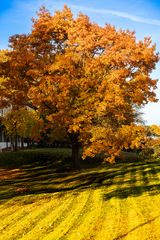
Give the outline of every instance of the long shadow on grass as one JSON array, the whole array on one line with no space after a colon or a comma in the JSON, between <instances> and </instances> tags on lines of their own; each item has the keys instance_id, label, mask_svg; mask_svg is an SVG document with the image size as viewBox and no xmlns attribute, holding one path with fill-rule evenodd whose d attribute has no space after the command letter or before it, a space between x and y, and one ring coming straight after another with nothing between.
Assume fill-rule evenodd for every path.
<instances>
[{"instance_id":1,"label":"long shadow on grass","mask_svg":"<svg viewBox=\"0 0 160 240\"><path fill-rule=\"evenodd\" d=\"M147 192L152 195L160 193L160 163L156 161L157 162L145 163L140 162L132 163L125 163L110 165L104 165L100 167L94 168L87 168L80 172L74 170L69 172L69 168L70 166L68 162L62 166L62 162L56 162L48 161L46 162L44 161L26 165L21 168L22 172L20 175L15 178L11 179L10 178L1 180L0 185L0 201L5 201L10 199L14 197L29 195L33 195L45 193L45 194L56 193L63 193L73 191L82 191L86 189L90 189L102 187L103 197L106 201L114 197L121 199L131 196L135 197Z\"/></svg>"}]
</instances>

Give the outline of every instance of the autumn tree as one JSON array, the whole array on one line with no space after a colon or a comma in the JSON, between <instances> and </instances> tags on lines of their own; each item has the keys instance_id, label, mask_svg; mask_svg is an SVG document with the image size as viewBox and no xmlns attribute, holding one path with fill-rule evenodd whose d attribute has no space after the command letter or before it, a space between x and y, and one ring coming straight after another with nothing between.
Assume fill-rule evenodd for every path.
<instances>
[{"instance_id":1,"label":"autumn tree","mask_svg":"<svg viewBox=\"0 0 160 240\"><path fill-rule=\"evenodd\" d=\"M69 135L72 142L72 147L73 157L76 167L81 167L78 156L79 144L83 146L83 157L89 156L93 156L97 153L104 152L107 158L113 161L115 156L119 154L120 150L124 148L135 147L141 144L144 129L135 123L135 118L136 108L144 105L150 101L156 101L154 90L156 87L156 80L152 79L150 75L158 60L158 56L155 51L156 50L150 38L143 38L145 39L137 42L135 33L128 30L116 30L115 27L108 24L102 27L97 24L90 21L89 17L81 13L75 18L70 10L66 5L62 11L56 11L53 15L43 7L39 10L37 19L33 19L33 24L31 32L26 35L15 35L10 38L9 42L11 50L8 54L9 60L0 64L0 73L8 80L2 86L7 90L3 91L3 95L11 104L26 105L36 108L40 115L44 117L50 124L51 127L62 128Z\"/></svg>"},{"instance_id":2,"label":"autumn tree","mask_svg":"<svg viewBox=\"0 0 160 240\"><path fill-rule=\"evenodd\" d=\"M146 126L148 139L147 143L147 147L152 148L152 149L156 147L158 147L159 149L160 143L160 126L155 124L153 125Z\"/></svg>"},{"instance_id":3,"label":"autumn tree","mask_svg":"<svg viewBox=\"0 0 160 240\"><path fill-rule=\"evenodd\" d=\"M5 114L2 119L2 125L5 127L6 133L11 139L12 142L14 146L15 151L17 151L17 143L18 137L22 137L21 138L22 148L23 146L23 139L25 138L38 140L36 139L40 138L40 128L36 126L40 126L40 119L36 112L34 110L25 108L20 108L22 109L12 109Z\"/></svg>"},{"instance_id":4,"label":"autumn tree","mask_svg":"<svg viewBox=\"0 0 160 240\"><path fill-rule=\"evenodd\" d=\"M2 107L7 106L7 103L9 103L4 96L5 94L6 96L6 87L4 86L5 84L4 85L5 79L4 77L1 73L0 80L0 108L4 108ZM8 52L10 52L6 49L4 50L0 50L0 63L5 65L8 60Z\"/></svg>"}]
</instances>

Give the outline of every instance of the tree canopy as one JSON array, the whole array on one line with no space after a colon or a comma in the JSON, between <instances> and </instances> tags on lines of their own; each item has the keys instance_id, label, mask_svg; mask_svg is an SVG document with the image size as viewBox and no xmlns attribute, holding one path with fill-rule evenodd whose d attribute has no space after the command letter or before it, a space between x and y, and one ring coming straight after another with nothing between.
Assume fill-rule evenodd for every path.
<instances>
[{"instance_id":1,"label":"tree canopy","mask_svg":"<svg viewBox=\"0 0 160 240\"><path fill-rule=\"evenodd\" d=\"M11 51L7 52L7 60L0 63L0 72L4 79L0 92L2 97L7 100L9 104L24 106L29 106L37 110L40 115L47 120L50 127L63 129L71 138L73 146L78 149L79 142L83 148L83 157L92 156L103 151L111 162L121 149L138 146L144 137L144 128L136 124L136 108L144 105L150 101L156 101L156 96L154 91L156 87L157 81L151 78L151 73L158 61L159 56L156 52L156 46L152 44L150 37L137 41L135 33L128 30L118 30L113 26L107 24L103 27L90 21L89 17L81 13L76 18L68 7L64 5L64 9L60 11L56 11L53 15L44 7L39 10L37 18L32 20L33 22L31 33L11 36L9 40L9 44Z\"/></svg>"}]
</instances>

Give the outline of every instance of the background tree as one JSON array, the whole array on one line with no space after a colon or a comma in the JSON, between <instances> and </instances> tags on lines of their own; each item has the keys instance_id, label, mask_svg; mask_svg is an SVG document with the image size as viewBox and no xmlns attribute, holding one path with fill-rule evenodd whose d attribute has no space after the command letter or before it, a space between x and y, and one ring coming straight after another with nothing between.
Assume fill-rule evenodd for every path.
<instances>
[{"instance_id":1,"label":"background tree","mask_svg":"<svg viewBox=\"0 0 160 240\"><path fill-rule=\"evenodd\" d=\"M13 145L14 150L17 151L17 145L18 137L21 137L21 141L22 147L23 149L23 142L24 138L34 139L38 140L36 139L40 138L40 129L37 129L38 123L40 120L38 116L35 111L28 109L25 108L21 109L13 109L10 111L8 111L2 119L2 123L4 126L7 134L11 139L11 141Z\"/></svg>"},{"instance_id":2,"label":"background tree","mask_svg":"<svg viewBox=\"0 0 160 240\"><path fill-rule=\"evenodd\" d=\"M7 89L4 85L5 79L3 75L1 75L0 78L0 108L4 108L2 107L7 106L8 100L3 96L6 95L6 89ZM6 49L7 50L0 50L0 62L2 65L5 64L3 65L7 64L8 58L8 52L10 52ZM9 104L10 106L10 103Z\"/></svg>"},{"instance_id":3,"label":"background tree","mask_svg":"<svg viewBox=\"0 0 160 240\"><path fill-rule=\"evenodd\" d=\"M38 13L38 18L33 20L33 24L31 32L27 35L16 35L11 37L9 42L12 51L7 54L9 58L7 62L1 64L1 73L7 80L3 85L6 89L3 94L11 103L19 105L26 105L34 107L38 110L40 115L53 125L63 129L71 137L73 157L76 167L81 167L78 156L79 142L83 147L83 157L92 156L100 152L105 152L107 157L111 162L121 149L140 144L138 139L135 144L127 137L132 134L134 137L136 132L142 133L142 129L135 124L135 107L143 106L149 101L156 101L154 90L156 87L156 80L153 80L150 75L158 60L158 56L155 52L155 45L152 45L151 38L146 38L142 41L137 41L135 33L128 30L117 30L112 26L108 24L103 27L91 22L89 18L81 13L75 18L69 8L65 6L62 11L57 11L52 16L49 11L42 7Z\"/></svg>"}]
</instances>

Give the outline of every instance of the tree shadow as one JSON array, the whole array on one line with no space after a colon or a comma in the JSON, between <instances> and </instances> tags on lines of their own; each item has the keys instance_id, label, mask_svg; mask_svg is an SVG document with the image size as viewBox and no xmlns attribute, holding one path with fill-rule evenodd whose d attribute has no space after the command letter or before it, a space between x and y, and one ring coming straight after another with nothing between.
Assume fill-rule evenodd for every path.
<instances>
[{"instance_id":1,"label":"tree shadow","mask_svg":"<svg viewBox=\"0 0 160 240\"><path fill-rule=\"evenodd\" d=\"M141 195L145 192L149 192L147 193L151 195L155 195L159 193L160 193L160 184L151 184L153 185L145 186L146 185L142 186L135 186L124 188L123 187L119 189L111 191L112 192L106 193L104 194L103 199L106 201L114 197L116 198L123 199L124 199L131 196L134 197L140 196Z\"/></svg>"},{"instance_id":2,"label":"tree shadow","mask_svg":"<svg viewBox=\"0 0 160 240\"><path fill-rule=\"evenodd\" d=\"M55 161L55 163L51 160L47 161L36 162L32 164L24 165L21 169L23 173L12 179L7 179L1 180L0 185L0 202L6 201L15 197L31 195L43 194L52 193L60 193L60 194L73 191L76 192L81 191L88 189L102 188L104 202L112 198L117 198L122 199L126 198L130 196L136 197L146 192L151 195L159 194L160 190L160 179L159 181L160 173L160 162L156 161L149 162L119 163L111 165L107 164L98 167L92 166L81 171L76 171L70 168L69 160L63 166L60 160Z\"/></svg>"}]
</instances>

